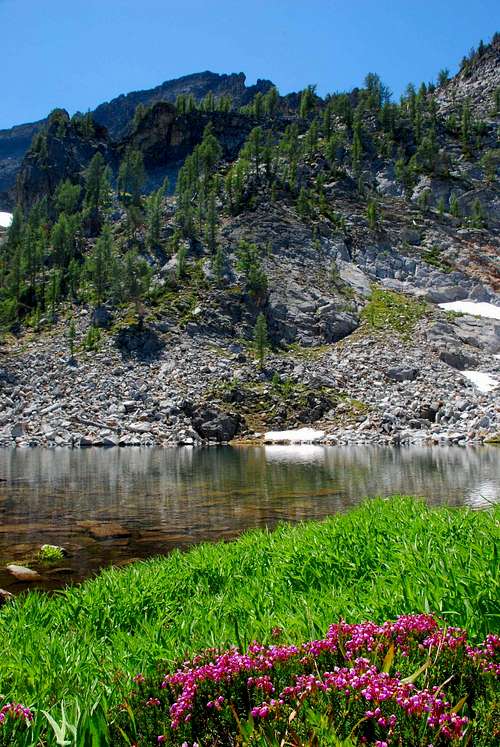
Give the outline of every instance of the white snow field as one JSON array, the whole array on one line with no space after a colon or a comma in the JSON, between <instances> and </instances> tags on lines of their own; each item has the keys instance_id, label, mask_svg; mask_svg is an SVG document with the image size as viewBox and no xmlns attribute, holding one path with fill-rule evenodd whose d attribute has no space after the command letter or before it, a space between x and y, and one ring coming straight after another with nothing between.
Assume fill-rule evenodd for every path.
<instances>
[{"instance_id":1,"label":"white snow field","mask_svg":"<svg viewBox=\"0 0 500 747\"><path fill-rule=\"evenodd\" d=\"M487 373L471 370L465 370L460 372L482 392L487 393L494 390L498 385L500 383Z\"/></svg>"},{"instance_id":2,"label":"white snow field","mask_svg":"<svg viewBox=\"0 0 500 747\"><path fill-rule=\"evenodd\" d=\"M0 227L9 228L12 222L13 216L11 213L5 212L1 212L0 210Z\"/></svg>"},{"instance_id":3,"label":"white snow field","mask_svg":"<svg viewBox=\"0 0 500 747\"><path fill-rule=\"evenodd\" d=\"M314 443L322 440L325 436L325 432L316 430L312 428L301 428L301 429L278 431L273 431L265 433L264 440L265 443Z\"/></svg>"},{"instance_id":4,"label":"white snow field","mask_svg":"<svg viewBox=\"0 0 500 747\"><path fill-rule=\"evenodd\" d=\"M500 306L485 302L463 301L455 301L453 302L440 303L439 307L449 311L453 311L478 316L496 319L500 319Z\"/></svg>"}]
</instances>

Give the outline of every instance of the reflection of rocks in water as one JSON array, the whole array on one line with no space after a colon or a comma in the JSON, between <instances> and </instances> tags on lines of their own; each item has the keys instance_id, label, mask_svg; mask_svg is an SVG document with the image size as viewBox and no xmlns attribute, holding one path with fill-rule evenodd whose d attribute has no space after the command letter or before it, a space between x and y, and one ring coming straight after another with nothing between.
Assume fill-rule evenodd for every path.
<instances>
[{"instance_id":1,"label":"reflection of rocks in water","mask_svg":"<svg viewBox=\"0 0 500 747\"><path fill-rule=\"evenodd\" d=\"M67 572L43 582L53 588L68 579L80 579L103 566L166 551L205 540L229 539L248 527L275 525L279 520L300 521L346 510L367 496L398 493L425 496L433 503L465 503L478 508L498 499L500 491L500 450L493 448L409 448L297 446L274 446L239 448L88 450L0 450L0 476L6 480L0 487L4 499L0 504L0 586L9 589L9 576L1 567L2 563L21 561L28 556L11 552L15 544L32 549L46 543L67 546L71 557L63 563Z\"/></svg>"},{"instance_id":2,"label":"reflection of rocks in water","mask_svg":"<svg viewBox=\"0 0 500 747\"><path fill-rule=\"evenodd\" d=\"M480 509L488 507L490 505L499 501L500 492L498 483L493 480L484 480L472 490L469 494L465 496L464 502L473 508Z\"/></svg>"}]
</instances>

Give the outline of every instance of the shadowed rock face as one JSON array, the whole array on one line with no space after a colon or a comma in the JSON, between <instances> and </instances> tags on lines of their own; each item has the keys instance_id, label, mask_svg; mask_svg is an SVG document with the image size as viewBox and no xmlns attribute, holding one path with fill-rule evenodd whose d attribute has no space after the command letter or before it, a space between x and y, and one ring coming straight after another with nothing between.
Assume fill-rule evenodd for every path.
<instances>
[{"instance_id":1,"label":"shadowed rock face","mask_svg":"<svg viewBox=\"0 0 500 747\"><path fill-rule=\"evenodd\" d=\"M114 155L109 143L106 131L103 127L97 127L93 136L83 135L70 122L69 117L66 113L66 123L62 129L60 123L55 121L48 124L46 132L46 152L42 155L33 151L29 151L23 160L22 165L18 173L16 188L16 197L23 210L27 210L38 200L53 193L60 181L70 177L74 180L80 175L97 152L101 152L107 162L112 164L114 160Z\"/></svg>"},{"instance_id":2,"label":"shadowed rock face","mask_svg":"<svg viewBox=\"0 0 500 747\"><path fill-rule=\"evenodd\" d=\"M132 135L124 141L121 147L130 146L142 152L146 167L154 168L184 159L202 139L205 126L211 121L213 132L221 145L225 157L235 157L250 132L253 123L248 118L235 112L215 112L208 114L196 111L183 115L178 115L173 105L166 103L158 103L148 112Z\"/></svg>"},{"instance_id":3,"label":"shadowed rock face","mask_svg":"<svg viewBox=\"0 0 500 747\"><path fill-rule=\"evenodd\" d=\"M74 181L84 170L96 152L100 152L114 172L126 148L131 147L142 152L146 168L149 173L151 185L156 181L161 181L166 174L174 182L179 165L202 139L205 126L211 121L214 133L223 149L224 157L234 158L251 130L252 120L235 112L213 112L209 114L196 111L180 116L171 103L159 102L148 111L132 134L116 144L111 141L105 128L97 125L95 133L90 136L81 134L67 117L63 133L57 123L49 124L46 133L47 150L43 155L30 150L26 155L18 172L15 196L25 211L41 198L52 194L58 183L65 178L70 178Z\"/></svg>"},{"instance_id":4,"label":"shadowed rock face","mask_svg":"<svg viewBox=\"0 0 500 747\"><path fill-rule=\"evenodd\" d=\"M33 137L41 128L46 120L34 123L16 126L7 130L0 131L0 208L7 209L13 207L14 201L12 191L18 171L25 154L29 148Z\"/></svg>"},{"instance_id":5,"label":"shadowed rock face","mask_svg":"<svg viewBox=\"0 0 500 747\"><path fill-rule=\"evenodd\" d=\"M207 93L212 92L215 97L230 95L236 108L248 103L258 91L265 93L273 84L267 80L258 80L254 86L246 86L246 76L242 73L221 75L207 71L167 81L152 89L123 94L98 106L93 113L94 121L107 129L111 138L118 140L124 137L129 131L131 122L138 103L147 106L156 102L174 102L179 94L193 95L196 100L202 100ZM13 207L15 200L14 190L16 179L24 157L29 149L32 139L47 123L47 118L33 123L24 124L0 131L0 209L7 209Z\"/></svg>"}]
</instances>

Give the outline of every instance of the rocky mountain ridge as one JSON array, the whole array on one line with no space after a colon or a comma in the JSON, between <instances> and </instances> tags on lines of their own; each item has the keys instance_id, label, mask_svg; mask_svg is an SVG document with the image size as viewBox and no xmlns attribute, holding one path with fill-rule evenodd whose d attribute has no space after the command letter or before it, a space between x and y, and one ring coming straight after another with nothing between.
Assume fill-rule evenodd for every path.
<instances>
[{"instance_id":1,"label":"rocky mountain ridge","mask_svg":"<svg viewBox=\"0 0 500 747\"><path fill-rule=\"evenodd\" d=\"M101 125L73 122L62 113L50 122L43 141L25 157L18 180L18 205L40 222L38 205L48 203L46 221L52 226L43 274L50 273L62 216L51 197L66 179L84 197L73 249L81 286L30 317L21 307L2 348L0 392L0 445L175 445L261 439L264 432L311 426L326 443L461 444L498 440L500 429L500 319L499 162L497 140L500 43L496 36L491 45L471 56L457 76L433 90L410 91L401 106L376 101L377 87L323 101L307 90L296 102L280 96L270 113L260 112L260 96L241 111L181 111L165 101L153 104L117 143ZM98 152L117 180L106 208L117 263L133 251L149 269L152 282L142 297L131 290L125 300L96 299L87 280L100 236L87 222L88 166ZM176 193L147 197L118 188L120 168L129 153L141 154L145 185L156 189L165 175L179 177ZM437 304L464 301L485 304L489 318L449 312ZM268 341L264 357L259 356L255 340L258 317L265 318ZM36 272L21 302L28 305L41 286ZM153 213L158 235L150 239ZM71 354L68 325L74 329Z\"/></svg>"},{"instance_id":2,"label":"rocky mountain ridge","mask_svg":"<svg viewBox=\"0 0 500 747\"><path fill-rule=\"evenodd\" d=\"M219 74L206 71L166 81L155 88L122 94L108 102L101 103L92 113L93 120L107 129L110 140L119 141L130 129L136 109L139 104L146 107L158 102L167 102L174 103L178 96L192 96L197 101L201 101L209 92L217 97L230 96L236 108L250 102L257 92L265 93L273 84L269 81L260 79L253 85L247 86L245 73ZM32 123L17 125L5 130L0 130L0 209L11 208L15 202L14 189L17 176L24 157L29 149L34 136L46 127L48 118Z\"/></svg>"}]
</instances>

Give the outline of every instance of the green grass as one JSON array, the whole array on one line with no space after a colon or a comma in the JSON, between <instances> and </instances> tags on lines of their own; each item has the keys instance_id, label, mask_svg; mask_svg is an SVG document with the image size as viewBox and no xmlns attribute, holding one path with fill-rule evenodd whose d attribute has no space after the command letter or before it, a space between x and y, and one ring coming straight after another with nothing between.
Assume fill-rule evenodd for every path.
<instances>
[{"instance_id":1,"label":"green grass","mask_svg":"<svg viewBox=\"0 0 500 747\"><path fill-rule=\"evenodd\" d=\"M498 534L500 507L477 513L465 508L429 508L422 502L407 498L370 501L350 512L321 522L281 526L272 532L252 531L233 543L204 544L186 553L179 552L121 569L109 569L93 580L51 596L33 592L0 609L0 691L5 697L44 709L59 717L61 700L71 709L77 701L84 712L102 698L112 706L129 686L128 674L153 672L160 660L169 663L205 647L247 643L254 638L269 642L273 626L283 627L287 641L298 641L324 634L328 624L342 617L355 623L370 618L380 622L408 612L431 611L479 636L499 630Z\"/></svg>"},{"instance_id":2,"label":"green grass","mask_svg":"<svg viewBox=\"0 0 500 747\"><path fill-rule=\"evenodd\" d=\"M426 315L428 308L426 304L403 294L374 287L369 300L362 311L361 316L365 323L372 329L394 331L407 338L412 332L417 322Z\"/></svg>"},{"instance_id":3,"label":"green grass","mask_svg":"<svg viewBox=\"0 0 500 747\"><path fill-rule=\"evenodd\" d=\"M441 248L434 244L431 248L427 249L422 252L422 257L426 263L431 265L435 267L443 272L447 273L451 272L453 268L447 260L443 258Z\"/></svg>"}]
</instances>

